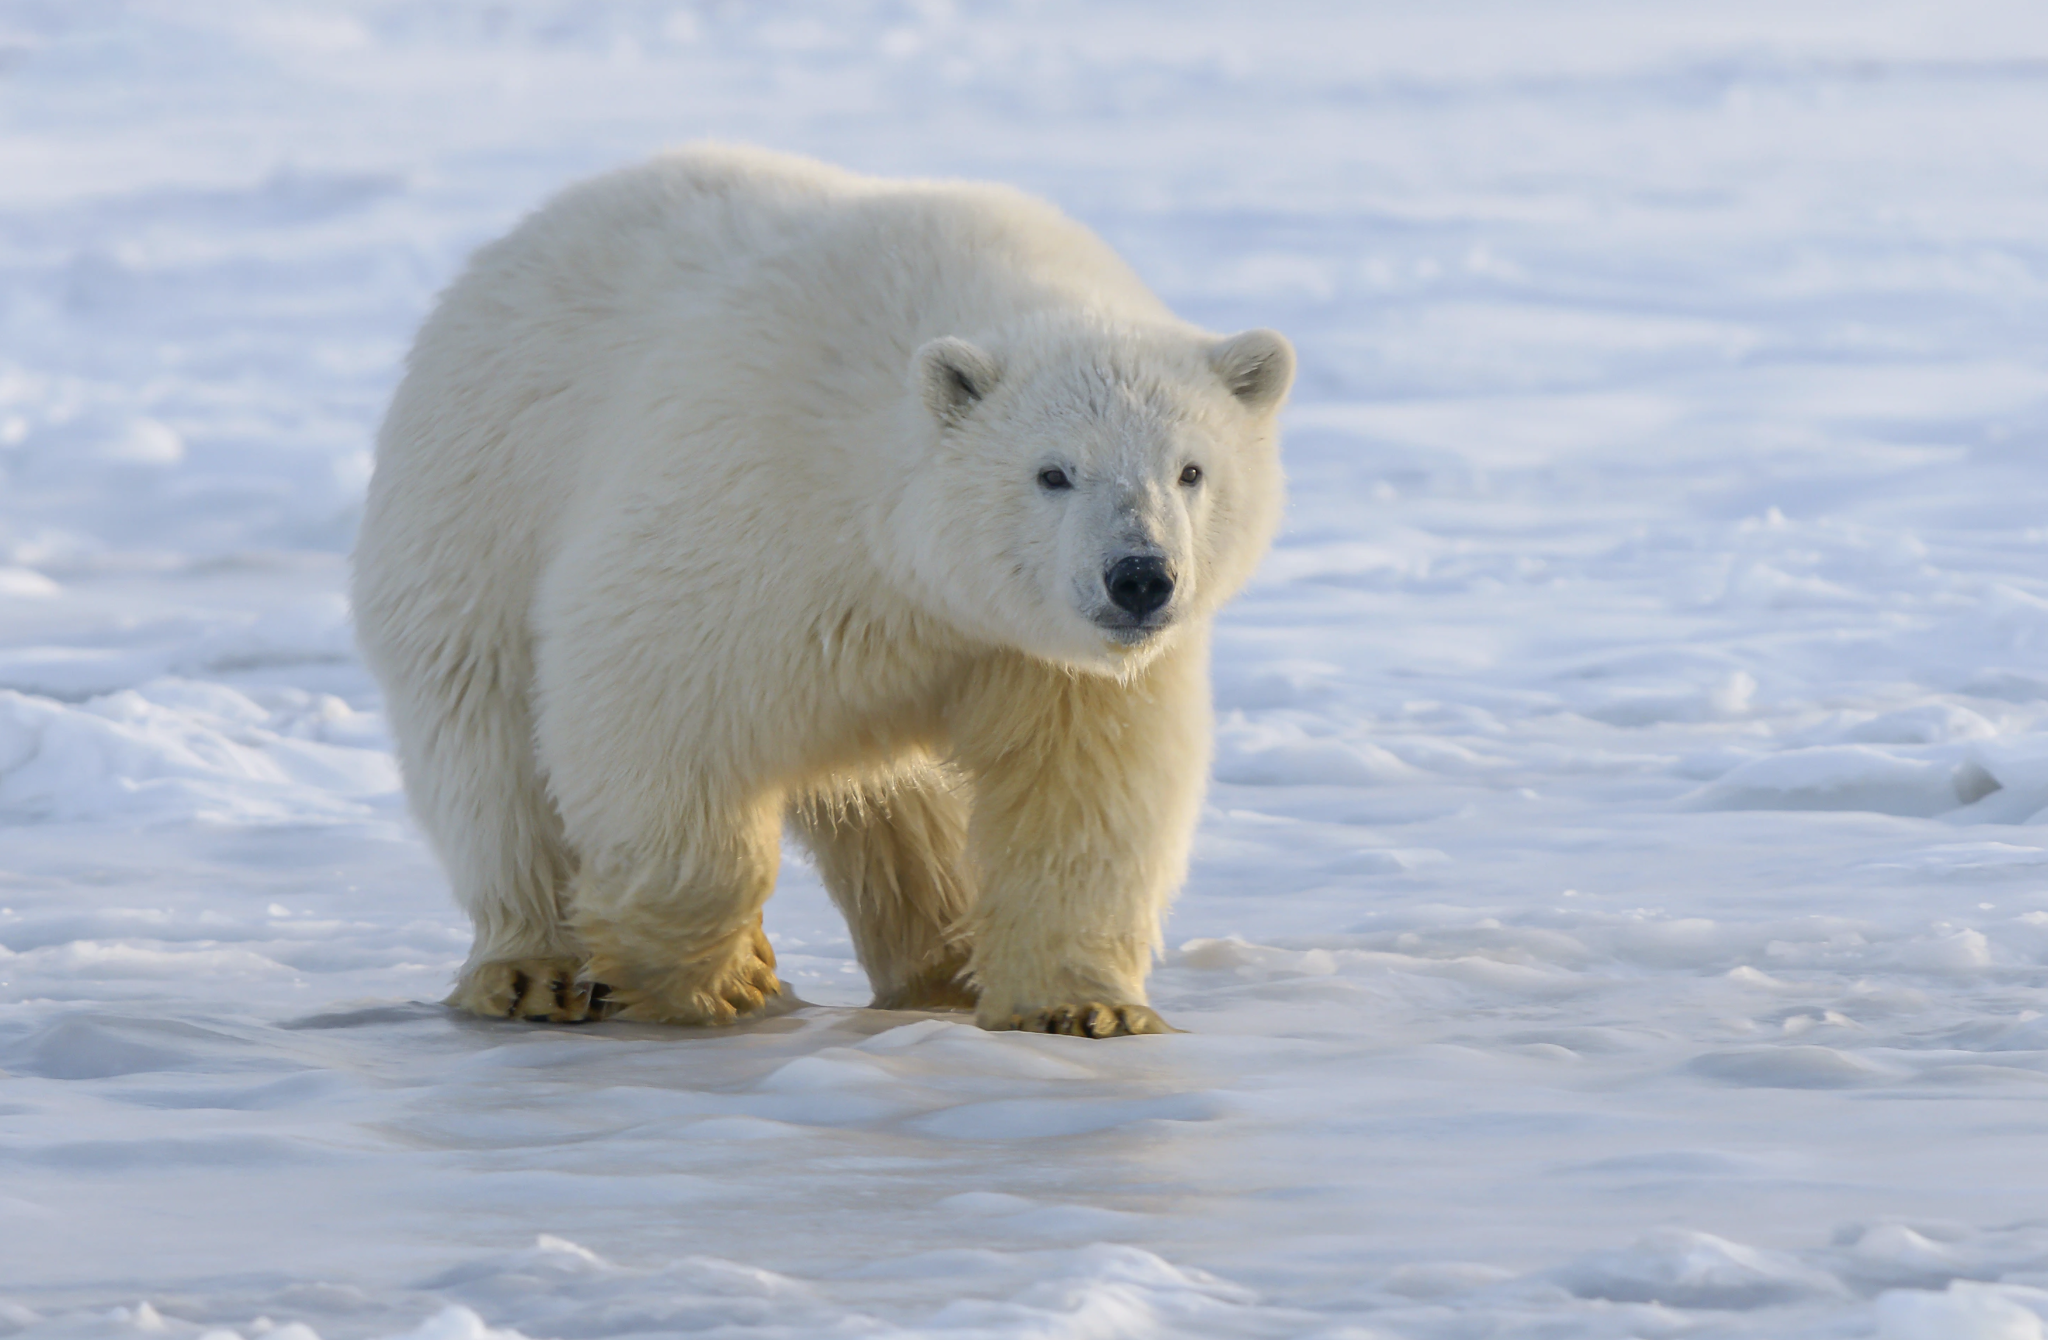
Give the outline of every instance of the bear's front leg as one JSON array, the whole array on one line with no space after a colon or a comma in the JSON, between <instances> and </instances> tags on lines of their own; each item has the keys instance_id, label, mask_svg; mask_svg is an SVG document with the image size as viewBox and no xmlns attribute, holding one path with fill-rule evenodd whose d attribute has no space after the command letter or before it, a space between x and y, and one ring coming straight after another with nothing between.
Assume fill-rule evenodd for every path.
<instances>
[{"instance_id":1,"label":"bear's front leg","mask_svg":"<svg viewBox=\"0 0 2048 1340\"><path fill-rule=\"evenodd\" d=\"M588 863L571 890L570 922L588 954L583 977L606 985L609 1016L632 1021L720 1026L757 1011L780 992L773 951L762 928L761 908L774 886L778 863L779 805L762 804L739 816L702 815L653 852L621 853Z\"/></svg>"},{"instance_id":2,"label":"bear's front leg","mask_svg":"<svg viewBox=\"0 0 2048 1340\"><path fill-rule=\"evenodd\" d=\"M794 696L772 676L786 662L747 636L749 610L741 594L717 585L729 569L678 557L674 536L685 528L672 510L633 494L608 497L602 518L562 551L543 577L533 606L536 756L577 866L564 911L572 936L585 952L582 980L605 985L612 1018L675 1024L724 1024L758 1011L781 991L760 913L776 882L784 799L761 755L774 755L793 722L762 707ZM678 581L679 564L703 579L697 588ZM635 480L661 497L662 480Z\"/></svg>"},{"instance_id":3,"label":"bear's front leg","mask_svg":"<svg viewBox=\"0 0 2048 1340\"><path fill-rule=\"evenodd\" d=\"M971 918L971 975L981 992L976 1021L983 1027L1102 1037L1174 1031L1147 1004L1145 984L1168 902L1183 878L1208 772L1210 728L1205 645L1192 632L1129 682L1075 674L1016 656L996 663L964 694L953 724L956 748L977 783L968 847L981 889Z\"/></svg>"}]
</instances>

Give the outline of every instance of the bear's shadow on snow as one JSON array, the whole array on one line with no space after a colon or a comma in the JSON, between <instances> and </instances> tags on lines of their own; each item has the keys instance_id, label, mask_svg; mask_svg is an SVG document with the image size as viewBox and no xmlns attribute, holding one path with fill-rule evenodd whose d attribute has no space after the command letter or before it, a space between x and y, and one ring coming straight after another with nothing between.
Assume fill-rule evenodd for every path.
<instances>
[{"instance_id":1,"label":"bear's shadow on snow","mask_svg":"<svg viewBox=\"0 0 2048 1340\"><path fill-rule=\"evenodd\" d=\"M757 1015L713 1028L610 1020L574 1023L485 1018L438 1002L377 1003L351 1009L326 1011L279 1023L279 1028L295 1031L322 1031L399 1026L433 1021L452 1027L458 1035L472 1036L496 1046L519 1037L582 1038L611 1041L656 1041L690 1043L814 1032L822 1045L842 1045L850 1035L858 1041L928 1019L967 1024L973 1017L965 1012L894 1010L814 1004L786 990Z\"/></svg>"}]
</instances>

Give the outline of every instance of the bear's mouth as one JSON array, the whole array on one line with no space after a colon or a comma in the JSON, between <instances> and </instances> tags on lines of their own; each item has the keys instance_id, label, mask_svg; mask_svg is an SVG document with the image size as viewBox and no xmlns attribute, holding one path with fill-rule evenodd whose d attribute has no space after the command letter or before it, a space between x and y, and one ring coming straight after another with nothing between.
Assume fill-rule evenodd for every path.
<instances>
[{"instance_id":1,"label":"bear's mouth","mask_svg":"<svg viewBox=\"0 0 2048 1340\"><path fill-rule=\"evenodd\" d=\"M1132 647L1139 646L1172 623L1171 610L1163 609L1142 617L1132 615L1114 607L1106 607L1090 613L1091 621L1105 634L1110 642L1118 646Z\"/></svg>"}]
</instances>

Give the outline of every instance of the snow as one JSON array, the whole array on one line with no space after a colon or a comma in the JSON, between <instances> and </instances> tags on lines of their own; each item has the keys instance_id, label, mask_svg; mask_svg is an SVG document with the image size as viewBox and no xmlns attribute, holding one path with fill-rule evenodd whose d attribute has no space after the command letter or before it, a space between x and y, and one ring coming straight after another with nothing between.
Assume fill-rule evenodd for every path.
<instances>
[{"instance_id":1,"label":"snow","mask_svg":"<svg viewBox=\"0 0 2048 1340\"><path fill-rule=\"evenodd\" d=\"M929 3L721 6L666 0L325 0L100 6L27 1L0 9L0 1334L306 1340L633 1336L1804 1337L2039 1340L2048 1296L2048 344L2039 315L2048 292L2048 14L2022 0L1508 5ZM399 796L375 690L351 651L342 587L375 424L414 326L465 255L564 180L703 134L757 141L880 172L993 176L1050 196L1112 240L1181 312L1218 330L1273 324L1301 348L1286 533L1217 636L1217 776L1154 999L1186 1035L1105 1042L981 1033L953 1018L870 1012L846 935L802 862L788 860L769 926L802 1009L719 1033L484 1023L438 1007L468 936Z\"/></svg>"}]
</instances>

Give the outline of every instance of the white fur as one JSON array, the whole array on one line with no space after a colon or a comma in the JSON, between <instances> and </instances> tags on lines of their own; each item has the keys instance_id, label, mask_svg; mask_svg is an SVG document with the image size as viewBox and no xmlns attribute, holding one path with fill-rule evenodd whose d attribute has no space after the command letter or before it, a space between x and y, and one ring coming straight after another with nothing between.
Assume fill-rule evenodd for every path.
<instances>
[{"instance_id":1,"label":"white fur","mask_svg":"<svg viewBox=\"0 0 2048 1340\"><path fill-rule=\"evenodd\" d=\"M1292 378L1292 350L1270 331L1221 340L1178 321L1100 241L1044 203L1000 186L871 180L800 159L747 150L697 147L572 187L475 258L424 327L384 426L356 563L355 608L364 653L383 685L413 805L478 932L455 1002L486 1012L582 1015L575 979L602 981L628 1017L714 1023L758 1007L777 990L759 923L786 818L816 853L883 1005L969 1005L985 1026L1063 1027L1063 1008L1104 1004L1137 1028L1165 904L1182 877L1208 766L1207 622L1263 554L1281 503L1274 416ZM1175 575L1172 600L1149 624L1122 627L1104 589L1105 566L1128 554L1152 554Z\"/></svg>"}]
</instances>

